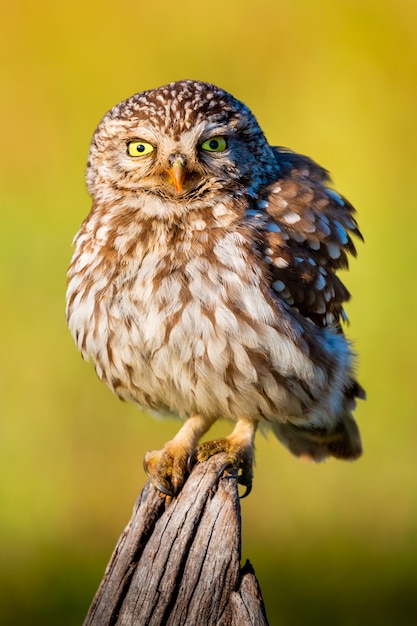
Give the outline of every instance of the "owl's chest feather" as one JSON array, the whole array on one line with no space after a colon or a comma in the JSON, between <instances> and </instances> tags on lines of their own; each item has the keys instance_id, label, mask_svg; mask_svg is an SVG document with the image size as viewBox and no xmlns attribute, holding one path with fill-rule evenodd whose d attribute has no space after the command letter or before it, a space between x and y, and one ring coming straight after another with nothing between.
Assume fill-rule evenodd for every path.
<instances>
[{"instance_id":1,"label":"owl's chest feather","mask_svg":"<svg viewBox=\"0 0 417 626\"><path fill-rule=\"evenodd\" d=\"M262 292L260 271L257 265L248 265L247 255L228 235L221 239L206 253L181 257L180 252L175 260L161 256L157 251L149 252L139 263L135 263L117 278L113 286L113 296L106 309L110 327L115 329L112 338L118 349L132 350L131 341L128 346L122 345L127 335L117 332L121 324L128 328L136 328L134 345L136 350L152 369L165 378L172 377L172 362L177 360L191 372L201 370L204 361L213 368L217 368L219 376L224 376L224 370L229 364L225 356L232 341L255 346L253 329L248 320L274 323L275 313Z\"/></svg>"},{"instance_id":2,"label":"owl's chest feather","mask_svg":"<svg viewBox=\"0 0 417 626\"><path fill-rule=\"evenodd\" d=\"M233 418L242 415L302 414L302 402L310 401L298 382L290 389L283 379L302 380L313 388L322 376L294 336L286 333L281 316L283 312L271 298L263 282L263 272L243 231L229 229L211 238L204 233L175 247L175 251L159 237L146 245L136 243L117 265L117 273L111 271L105 246L85 251L81 243L75 254L69 284L69 326L84 357L93 361L98 374L119 397L147 406L168 409L184 415L194 412L223 415Z\"/></svg>"}]
</instances>

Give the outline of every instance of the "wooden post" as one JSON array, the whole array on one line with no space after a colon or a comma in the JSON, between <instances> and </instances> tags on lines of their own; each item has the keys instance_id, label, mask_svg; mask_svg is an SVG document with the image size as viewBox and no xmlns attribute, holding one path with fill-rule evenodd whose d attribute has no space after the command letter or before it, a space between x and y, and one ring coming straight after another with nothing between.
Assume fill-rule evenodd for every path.
<instances>
[{"instance_id":1,"label":"wooden post","mask_svg":"<svg viewBox=\"0 0 417 626\"><path fill-rule=\"evenodd\" d=\"M237 475L224 473L218 481L217 475L226 458L224 454L218 454L204 463L196 465L178 497L166 502L148 482L136 502L131 520L120 537L83 626L267 626L267 620L260 590L254 571L249 561L240 569L241 543L241 522Z\"/></svg>"}]
</instances>

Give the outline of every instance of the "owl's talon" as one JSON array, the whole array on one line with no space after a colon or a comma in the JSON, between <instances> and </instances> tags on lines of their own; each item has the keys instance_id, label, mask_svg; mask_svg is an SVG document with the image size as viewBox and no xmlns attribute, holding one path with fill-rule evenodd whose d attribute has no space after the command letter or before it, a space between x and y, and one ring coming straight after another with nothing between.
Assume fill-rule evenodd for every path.
<instances>
[{"instance_id":1,"label":"owl's talon","mask_svg":"<svg viewBox=\"0 0 417 626\"><path fill-rule=\"evenodd\" d=\"M196 450L193 450L189 455L187 459L186 468L187 468L187 472L190 474L192 471L197 462L196 454Z\"/></svg>"},{"instance_id":2,"label":"owl's talon","mask_svg":"<svg viewBox=\"0 0 417 626\"><path fill-rule=\"evenodd\" d=\"M237 481L244 486L246 488L244 493L238 497L241 499L246 498L251 493L252 489L252 481L251 479L249 483L242 482L241 480Z\"/></svg>"},{"instance_id":3,"label":"owl's talon","mask_svg":"<svg viewBox=\"0 0 417 626\"><path fill-rule=\"evenodd\" d=\"M253 466L253 436L257 426L249 422L244 422L237 425L233 433L228 437L203 443L197 448L196 457L197 461L202 462L214 455L218 453L223 452L227 454L227 460L220 468L217 473L216 478L218 483L225 471L228 471L229 476L237 478L238 482L246 487L245 493L239 497L243 498L248 496L252 488Z\"/></svg>"},{"instance_id":4,"label":"owl's talon","mask_svg":"<svg viewBox=\"0 0 417 626\"><path fill-rule=\"evenodd\" d=\"M230 461L226 461L221 467L218 471L216 475L216 481L219 481L222 477L223 474L226 470L231 469L232 471L227 473L231 476L236 477L237 475L237 469L234 464Z\"/></svg>"},{"instance_id":5,"label":"owl's talon","mask_svg":"<svg viewBox=\"0 0 417 626\"><path fill-rule=\"evenodd\" d=\"M145 473L149 479L152 479L152 475L149 470L146 460L146 456L143 460L143 468Z\"/></svg>"},{"instance_id":6,"label":"owl's talon","mask_svg":"<svg viewBox=\"0 0 417 626\"><path fill-rule=\"evenodd\" d=\"M175 497L176 493L172 490L171 490L161 482L163 481L167 483L169 482L163 478L157 470L155 470L155 475L149 470L149 465L153 465L150 461L150 453L147 453L143 461L143 466L145 473L149 479L150 482L155 489L165 496L170 497Z\"/></svg>"},{"instance_id":7,"label":"owl's talon","mask_svg":"<svg viewBox=\"0 0 417 626\"><path fill-rule=\"evenodd\" d=\"M221 467L218 472L216 476L217 481L219 481L226 470L231 469L232 471L228 473L230 476L235 477L238 475L238 469L235 464L231 461L226 461ZM240 475L238 478L238 483L243 485L246 489L245 492L238 498L242 499L246 497L251 493L252 489L252 478L249 476Z\"/></svg>"},{"instance_id":8,"label":"owl's talon","mask_svg":"<svg viewBox=\"0 0 417 626\"><path fill-rule=\"evenodd\" d=\"M173 492L166 488L160 483L154 482L150 477L150 481L154 488L156 489L162 494L169 497L173 498L176 494Z\"/></svg>"},{"instance_id":9,"label":"owl's talon","mask_svg":"<svg viewBox=\"0 0 417 626\"><path fill-rule=\"evenodd\" d=\"M173 497L175 496L175 494L167 488L160 482L156 480L150 471L145 457L143 461L143 466L145 473L149 479L153 487L155 488L161 493L166 496Z\"/></svg>"}]
</instances>

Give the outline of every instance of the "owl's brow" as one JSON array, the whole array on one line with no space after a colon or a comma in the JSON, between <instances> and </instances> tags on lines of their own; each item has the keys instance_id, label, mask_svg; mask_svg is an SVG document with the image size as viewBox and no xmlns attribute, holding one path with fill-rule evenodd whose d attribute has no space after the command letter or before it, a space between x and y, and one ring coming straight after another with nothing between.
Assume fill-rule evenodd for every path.
<instances>
[{"instance_id":1,"label":"owl's brow","mask_svg":"<svg viewBox=\"0 0 417 626\"><path fill-rule=\"evenodd\" d=\"M205 126L202 130L200 137L201 140L204 140L212 136L225 135L229 135L231 130L229 126L225 124L221 125L218 125L214 123L210 123Z\"/></svg>"},{"instance_id":2,"label":"owl's brow","mask_svg":"<svg viewBox=\"0 0 417 626\"><path fill-rule=\"evenodd\" d=\"M137 126L129 130L126 134L126 140L137 139L142 139L153 142L156 142L158 138L158 134L156 132L152 132L152 126Z\"/></svg>"}]
</instances>

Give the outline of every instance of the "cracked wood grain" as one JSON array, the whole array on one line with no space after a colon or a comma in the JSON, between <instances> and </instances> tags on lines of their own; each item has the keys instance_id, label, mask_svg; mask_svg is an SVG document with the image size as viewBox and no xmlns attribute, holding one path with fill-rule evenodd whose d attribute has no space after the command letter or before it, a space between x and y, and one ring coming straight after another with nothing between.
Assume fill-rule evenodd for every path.
<instances>
[{"instance_id":1,"label":"cracked wood grain","mask_svg":"<svg viewBox=\"0 0 417 626\"><path fill-rule=\"evenodd\" d=\"M84 626L175 626L190 625L219 626L263 626L268 624L260 590L253 569L248 560L242 570L240 566L241 546L241 522L237 475L224 473L218 481L217 474L227 458L219 453L204 463L196 465L179 496L169 501L162 498L148 482L136 502L131 519L118 541L101 583L84 622Z\"/></svg>"}]
</instances>

